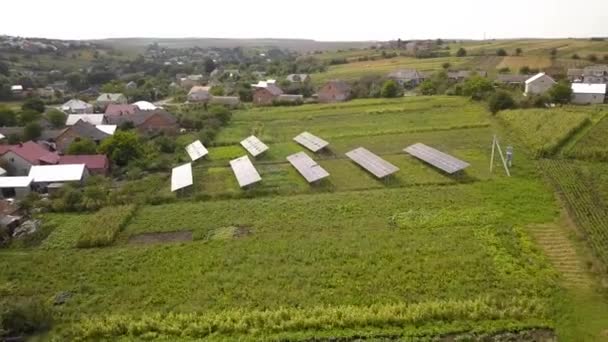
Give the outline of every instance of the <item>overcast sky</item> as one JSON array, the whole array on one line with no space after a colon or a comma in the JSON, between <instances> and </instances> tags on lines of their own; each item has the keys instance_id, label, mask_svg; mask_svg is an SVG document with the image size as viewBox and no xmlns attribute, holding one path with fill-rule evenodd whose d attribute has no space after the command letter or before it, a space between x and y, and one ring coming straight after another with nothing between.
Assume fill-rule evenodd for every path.
<instances>
[{"instance_id":1,"label":"overcast sky","mask_svg":"<svg viewBox=\"0 0 608 342\"><path fill-rule=\"evenodd\" d=\"M32 0L28 1L1 1L0 34L69 39L88 39L118 37L164 37L169 38L188 37L237 38L305 38L328 41L337 40L372 40L440 38L461 38L482 39L485 33L487 38L608 36L608 0L401 0L347 1L325 0L303 0L299 1L277 0L254 1L250 0L213 1L197 0L144 1L126 0L52 0Z\"/></svg>"}]
</instances>

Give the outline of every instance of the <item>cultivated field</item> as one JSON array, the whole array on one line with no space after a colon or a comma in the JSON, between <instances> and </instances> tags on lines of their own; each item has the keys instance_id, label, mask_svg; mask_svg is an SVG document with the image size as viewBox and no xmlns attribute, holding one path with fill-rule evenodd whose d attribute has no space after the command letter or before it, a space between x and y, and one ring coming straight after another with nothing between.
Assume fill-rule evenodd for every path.
<instances>
[{"instance_id":1,"label":"cultivated field","mask_svg":"<svg viewBox=\"0 0 608 342\"><path fill-rule=\"evenodd\" d=\"M192 340L308 340L315 338L392 337L426 339L453 333L487 334L553 327L561 340L576 340L583 332L588 339L599 341L607 315L602 301L575 296L573 290L562 286L562 275L553 268L530 231L554 233L560 210L552 190L538 172L539 162L526 150L557 143L553 140L530 141L519 116L539 117L538 125L556 115L560 121L569 113L575 117L564 126L552 124L546 129L563 136L593 113L576 115L565 109L507 115L497 120L480 104L460 97L437 96L381 100L360 100L342 104L253 109L236 112L230 125L220 133L206 160L194 163L194 189L177 197L169 192L169 175L160 174L128 184L133 190L164 198L170 203L112 208L93 214L43 214L49 235L40 242L0 251L0 302L25 296L48 303L60 292L71 294L65 303L51 308L56 323L49 336L58 340L145 339ZM291 139L305 129L330 141L330 151L313 156L332 176L317 186L310 186L285 160L287 155L304 150ZM270 146L268 153L254 162L264 181L249 190L239 189L228 165L229 159L247 154L237 142L254 133ZM449 176L403 153L402 149L415 142L425 143L472 163L463 175ZM344 153L362 145L402 169L390 180L378 181L344 157ZM489 172L491 140L494 133L518 152L512 178L507 177L496 162L494 175ZM539 165L550 167L552 161L541 161ZM81 248L94 245L106 248Z\"/></svg>"}]
</instances>

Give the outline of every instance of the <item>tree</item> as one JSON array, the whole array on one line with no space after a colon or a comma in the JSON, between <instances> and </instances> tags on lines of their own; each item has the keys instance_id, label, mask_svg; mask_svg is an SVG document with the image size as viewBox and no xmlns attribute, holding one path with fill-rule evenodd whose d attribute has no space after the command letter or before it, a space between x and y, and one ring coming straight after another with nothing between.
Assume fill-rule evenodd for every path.
<instances>
[{"instance_id":1,"label":"tree","mask_svg":"<svg viewBox=\"0 0 608 342\"><path fill-rule=\"evenodd\" d=\"M572 59L578 60L579 59L580 59L579 55L575 53L575 54L572 55Z\"/></svg>"},{"instance_id":2,"label":"tree","mask_svg":"<svg viewBox=\"0 0 608 342\"><path fill-rule=\"evenodd\" d=\"M517 56L520 56L522 54L523 50L520 48L516 48L515 52Z\"/></svg>"},{"instance_id":3,"label":"tree","mask_svg":"<svg viewBox=\"0 0 608 342\"><path fill-rule=\"evenodd\" d=\"M594 54L591 54L587 56L588 60L591 62L596 62L598 61L598 57Z\"/></svg>"},{"instance_id":4,"label":"tree","mask_svg":"<svg viewBox=\"0 0 608 342\"><path fill-rule=\"evenodd\" d=\"M488 94L494 90L492 83L486 78L479 76L473 76L466 80L463 85L463 95L469 96L473 99L478 100L485 98Z\"/></svg>"},{"instance_id":5,"label":"tree","mask_svg":"<svg viewBox=\"0 0 608 342\"><path fill-rule=\"evenodd\" d=\"M116 165L125 166L131 161L138 159L143 155L143 146L138 137L137 134L131 131L117 131L114 135L104 140L99 147L99 151L109 156L109 157Z\"/></svg>"},{"instance_id":6,"label":"tree","mask_svg":"<svg viewBox=\"0 0 608 342\"><path fill-rule=\"evenodd\" d=\"M7 107L2 106L1 108L0 106L0 126L15 126L17 122L17 116L15 112L11 109Z\"/></svg>"},{"instance_id":7,"label":"tree","mask_svg":"<svg viewBox=\"0 0 608 342\"><path fill-rule=\"evenodd\" d=\"M31 110L27 110L19 113L19 120L21 124L21 125L25 126L29 123L37 121L41 119L42 115L42 114L36 111Z\"/></svg>"},{"instance_id":8,"label":"tree","mask_svg":"<svg viewBox=\"0 0 608 342\"><path fill-rule=\"evenodd\" d=\"M206 73L210 73L214 70L216 69L216 65L212 58L205 58L204 62L204 69Z\"/></svg>"},{"instance_id":9,"label":"tree","mask_svg":"<svg viewBox=\"0 0 608 342\"><path fill-rule=\"evenodd\" d=\"M557 103L561 105L567 104L571 101L572 93L571 85L564 81L565 82L560 82L556 84L549 90L548 94L550 99L553 103Z\"/></svg>"},{"instance_id":10,"label":"tree","mask_svg":"<svg viewBox=\"0 0 608 342\"><path fill-rule=\"evenodd\" d=\"M39 113L43 113L45 110L45 105L43 101L37 98L33 98L25 101L21 107L23 111L29 111L29 110L38 112Z\"/></svg>"},{"instance_id":11,"label":"tree","mask_svg":"<svg viewBox=\"0 0 608 342\"><path fill-rule=\"evenodd\" d=\"M73 72L66 75L66 80L68 85L71 89L78 90L82 90L86 88L87 86L85 79L80 73L76 72Z\"/></svg>"},{"instance_id":12,"label":"tree","mask_svg":"<svg viewBox=\"0 0 608 342\"><path fill-rule=\"evenodd\" d=\"M530 67L526 66L523 66L519 69L519 73L523 75L527 75L531 73L531 71Z\"/></svg>"},{"instance_id":13,"label":"tree","mask_svg":"<svg viewBox=\"0 0 608 342\"><path fill-rule=\"evenodd\" d=\"M49 121L55 128L59 128L63 127L66 121L66 116L63 112L56 109L53 109L48 112L46 116Z\"/></svg>"},{"instance_id":14,"label":"tree","mask_svg":"<svg viewBox=\"0 0 608 342\"><path fill-rule=\"evenodd\" d=\"M2 75L9 76L10 73L9 66L6 62L0 61L0 75Z\"/></svg>"},{"instance_id":15,"label":"tree","mask_svg":"<svg viewBox=\"0 0 608 342\"><path fill-rule=\"evenodd\" d=\"M515 107L515 102L509 93L505 91L498 91L492 95L489 100L489 107L490 111L494 114L501 110L510 109Z\"/></svg>"},{"instance_id":16,"label":"tree","mask_svg":"<svg viewBox=\"0 0 608 342\"><path fill-rule=\"evenodd\" d=\"M217 86L212 86L210 90L210 94L214 96L224 96L224 87L220 85L215 85Z\"/></svg>"},{"instance_id":17,"label":"tree","mask_svg":"<svg viewBox=\"0 0 608 342\"><path fill-rule=\"evenodd\" d=\"M67 149L66 153L70 155L77 155L96 154L97 146L95 142L89 139L77 139L69 145L68 149Z\"/></svg>"},{"instance_id":18,"label":"tree","mask_svg":"<svg viewBox=\"0 0 608 342\"><path fill-rule=\"evenodd\" d=\"M508 55L505 49L501 48L499 48L496 53L498 57L499 56L506 56Z\"/></svg>"},{"instance_id":19,"label":"tree","mask_svg":"<svg viewBox=\"0 0 608 342\"><path fill-rule=\"evenodd\" d=\"M446 62L442 64L442 68L446 70L450 68L451 66L452 65L448 62Z\"/></svg>"},{"instance_id":20,"label":"tree","mask_svg":"<svg viewBox=\"0 0 608 342\"><path fill-rule=\"evenodd\" d=\"M553 48L550 53L552 59L555 59L557 55L557 51L558 53L557 49Z\"/></svg>"},{"instance_id":21,"label":"tree","mask_svg":"<svg viewBox=\"0 0 608 342\"><path fill-rule=\"evenodd\" d=\"M399 85L396 81L392 80L386 80L383 85L381 92L381 96L385 98L394 98L399 96L400 94L400 87Z\"/></svg>"},{"instance_id":22,"label":"tree","mask_svg":"<svg viewBox=\"0 0 608 342\"><path fill-rule=\"evenodd\" d=\"M34 140L40 137L42 130L41 126L36 122L31 122L26 125L24 129L23 136L25 140Z\"/></svg>"},{"instance_id":23,"label":"tree","mask_svg":"<svg viewBox=\"0 0 608 342\"><path fill-rule=\"evenodd\" d=\"M458 49L456 55L458 57L463 57L467 55L467 51L463 48L462 47Z\"/></svg>"},{"instance_id":24,"label":"tree","mask_svg":"<svg viewBox=\"0 0 608 342\"><path fill-rule=\"evenodd\" d=\"M437 88L434 82L429 79L422 81L418 87L418 91L423 95L436 95L437 93Z\"/></svg>"},{"instance_id":25,"label":"tree","mask_svg":"<svg viewBox=\"0 0 608 342\"><path fill-rule=\"evenodd\" d=\"M608 61L608 54L607 54L603 56L603 60L606 61Z\"/></svg>"}]
</instances>

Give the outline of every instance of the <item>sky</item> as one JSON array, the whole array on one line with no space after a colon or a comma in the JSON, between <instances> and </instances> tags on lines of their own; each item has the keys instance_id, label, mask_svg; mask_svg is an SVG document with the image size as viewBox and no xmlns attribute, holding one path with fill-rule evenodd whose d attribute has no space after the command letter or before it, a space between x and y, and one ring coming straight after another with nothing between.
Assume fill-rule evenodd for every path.
<instances>
[{"instance_id":1,"label":"sky","mask_svg":"<svg viewBox=\"0 0 608 342\"><path fill-rule=\"evenodd\" d=\"M443 38L478 39L489 38L546 38L608 36L608 0L415 0L385 0L363 1L314 0L294 1L267 0L263 1L241 0L222 1L188 0L161 1L157 0L98 0L31 0L26 1L3 1L1 7L0 34L21 36L66 39L94 39L128 37L178 38L189 37L212 38L301 38L325 41L347 41Z\"/></svg>"}]
</instances>

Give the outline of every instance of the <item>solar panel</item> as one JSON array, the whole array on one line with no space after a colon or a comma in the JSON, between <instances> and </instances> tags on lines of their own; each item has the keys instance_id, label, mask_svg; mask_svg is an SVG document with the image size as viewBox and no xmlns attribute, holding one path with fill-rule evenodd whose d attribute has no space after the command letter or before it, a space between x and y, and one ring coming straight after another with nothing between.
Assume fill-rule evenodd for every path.
<instances>
[{"instance_id":1,"label":"solar panel","mask_svg":"<svg viewBox=\"0 0 608 342\"><path fill-rule=\"evenodd\" d=\"M306 180L311 183L318 181L329 176L329 173L324 169L304 152L298 152L300 153L292 154L286 158Z\"/></svg>"},{"instance_id":2,"label":"solar panel","mask_svg":"<svg viewBox=\"0 0 608 342\"><path fill-rule=\"evenodd\" d=\"M230 165L241 188L245 187L258 182L261 181L261 177L252 163L248 156L244 156L230 161Z\"/></svg>"},{"instance_id":3,"label":"solar panel","mask_svg":"<svg viewBox=\"0 0 608 342\"><path fill-rule=\"evenodd\" d=\"M470 164L421 143L417 143L406 148L404 151L409 154L450 174L454 173L467 168Z\"/></svg>"},{"instance_id":4,"label":"solar panel","mask_svg":"<svg viewBox=\"0 0 608 342\"><path fill-rule=\"evenodd\" d=\"M269 149L270 148L266 145L256 137L254 136L250 136L239 143L254 157L256 157Z\"/></svg>"},{"instance_id":5,"label":"solar panel","mask_svg":"<svg viewBox=\"0 0 608 342\"><path fill-rule=\"evenodd\" d=\"M188 163L183 165L176 167L172 169L171 184L171 191L173 192L180 189L187 187L193 184L192 170L191 163Z\"/></svg>"},{"instance_id":6,"label":"solar panel","mask_svg":"<svg viewBox=\"0 0 608 342\"><path fill-rule=\"evenodd\" d=\"M199 139L186 147L186 150L192 161L195 161L207 155L208 151L201 142Z\"/></svg>"},{"instance_id":7,"label":"solar panel","mask_svg":"<svg viewBox=\"0 0 608 342\"><path fill-rule=\"evenodd\" d=\"M362 147L361 147L346 153L349 158L371 173L378 178L383 178L396 172L400 169L386 161L368 150Z\"/></svg>"},{"instance_id":8,"label":"solar panel","mask_svg":"<svg viewBox=\"0 0 608 342\"><path fill-rule=\"evenodd\" d=\"M294 138L293 140L315 153L323 149L329 145L328 142L316 136L315 136L308 132L304 132Z\"/></svg>"}]
</instances>

